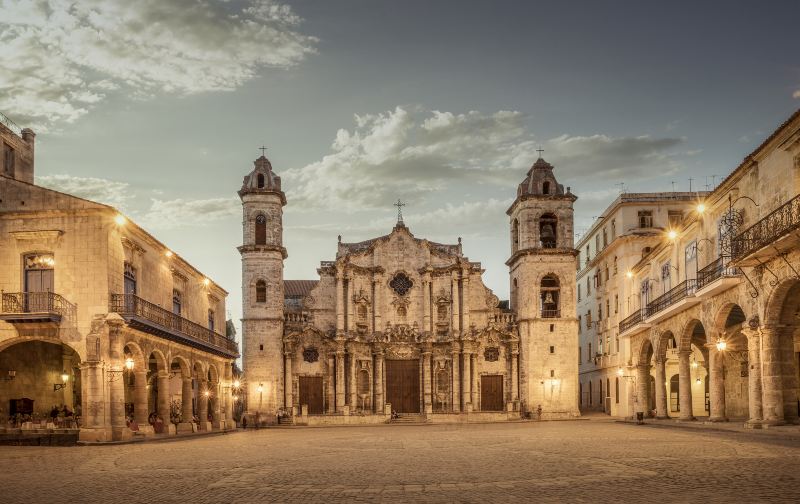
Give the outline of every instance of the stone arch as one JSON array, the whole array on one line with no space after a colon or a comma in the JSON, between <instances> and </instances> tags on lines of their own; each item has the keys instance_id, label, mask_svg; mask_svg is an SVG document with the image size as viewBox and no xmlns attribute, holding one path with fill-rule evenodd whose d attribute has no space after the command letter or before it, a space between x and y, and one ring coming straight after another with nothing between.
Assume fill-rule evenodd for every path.
<instances>
[{"instance_id":1,"label":"stone arch","mask_svg":"<svg viewBox=\"0 0 800 504\"><path fill-rule=\"evenodd\" d=\"M140 345L136 341L130 340L123 345L123 363L130 357L134 362L133 370L142 370L147 368L147 363L145 359L145 354Z\"/></svg>"},{"instance_id":2,"label":"stone arch","mask_svg":"<svg viewBox=\"0 0 800 504\"><path fill-rule=\"evenodd\" d=\"M713 328L721 333L725 333L729 332L735 328L737 329L748 320L744 311L740 305L734 302L727 302L719 309L713 319Z\"/></svg>"},{"instance_id":3,"label":"stone arch","mask_svg":"<svg viewBox=\"0 0 800 504\"><path fill-rule=\"evenodd\" d=\"M266 215L262 212L258 212L254 217L253 223L254 229L254 245L266 245L267 241L267 219Z\"/></svg>"},{"instance_id":4,"label":"stone arch","mask_svg":"<svg viewBox=\"0 0 800 504\"><path fill-rule=\"evenodd\" d=\"M74 346L72 343L61 340L38 336L18 336L16 337L0 341L0 352L8 348L17 344L36 341L58 345L62 345L72 350L79 358L80 362L83 362L87 360L85 356L85 350Z\"/></svg>"},{"instance_id":5,"label":"stone arch","mask_svg":"<svg viewBox=\"0 0 800 504\"><path fill-rule=\"evenodd\" d=\"M537 218L540 246L543 248L556 248L558 241L558 217L553 213L545 213Z\"/></svg>"},{"instance_id":6,"label":"stone arch","mask_svg":"<svg viewBox=\"0 0 800 504\"><path fill-rule=\"evenodd\" d=\"M180 355L172 355L170 361L170 371L177 370L181 372L182 377L187 378L191 377L191 367L189 361L184 357Z\"/></svg>"},{"instance_id":7,"label":"stone arch","mask_svg":"<svg viewBox=\"0 0 800 504\"><path fill-rule=\"evenodd\" d=\"M777 285L770 295L767 301L765 310L764 325L796 325L800 324L800 295L800 280L792 278L785 280Z\"/></svg>"},{"instance_id":8,"label":"stone arch","mask_svg":"<svg viewBox=\"0 0 800 504\"><path fill-rule=\"evenodd\" d=\"M156 369L160 372L164 372L169 371L167 363L167 358L161 350L157 348L150 348L147 353L148 357L148 361L154 360L156 365Z\"/></svg>"},{"instance_id":9,"label":"stone arch","mask_svg":"<svg viewBox=\"0 0 800 504\"><path fill-rule=\"evenodd\" d=\"M653 345L649 338L643 337L640 343L636 352L637 360L635 364L638 365L650 365L650 361L655 353Z\"/></svg>"},{"instance_id":10,"label":"stone arch","mask_svg":"<svg viewBox=\"0 0 800 504\"><path fill-rule=\"evenodd\" d=\"M691 350L691 345L693 344L699 348L704 349L709 337L705 329L705 325L698 318L691 318L684 326L680 334L680 339L678 342L678 349L681 351L686 351Z\"/></svg>"},{"instance_id":11,"label":"stone arch","mask_svg":"<svg viewBox=\"0 0 800 504\"><path fill-rule=\"evenodd\" d=\"M667 350L671 339L675 342L675 347L677 347L677 340L671 330L667 330L655 335L654 335L652 343L653 351L654 356L658 359L665 359Z\"/></svg>"},{"instance_id":12,"label":"stone arch","mask_svg":"<svg viewBox=\"0 0 800 504\"><path fill-rule=\"evenodd\" d=\"M207 379L207 374L206 367L203 362L199 360L195 360L193 363L191 368L192 376L197 379Z\"/></svg>"},{"instance_id":13,"label":"stone arch","mask_svg":"<svg viewBox=\"0 0 800 504\"><path fill-rule=\"evenodd\" d=\"M212 362L213 363L208 363L206 367L207 369L206 375L209 382L212 383L219 383L219 373L216 365Z\"/></svg>"}]
</instances>

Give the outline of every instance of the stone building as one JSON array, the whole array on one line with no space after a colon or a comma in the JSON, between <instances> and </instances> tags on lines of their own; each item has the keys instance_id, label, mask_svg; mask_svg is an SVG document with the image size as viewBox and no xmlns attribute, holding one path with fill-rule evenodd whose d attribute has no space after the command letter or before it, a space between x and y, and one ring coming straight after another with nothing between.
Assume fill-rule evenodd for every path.
<instances>
[{"instance_id":1,"label":"stone building","mask_svg":"<svg viewBox=\"0 0 800 504\"><path fill-rule=\"evenodd\" d=\"M619 339L629 342L630 352L617 374L631 384L633 409L660 417L677 414L683 421L705 416L712 421L739 419L753 426L798 421L798 385L800 381L800 152L800 109L775 131L711 192L703 196L681 222L663 234L658 244L629 270L630 291L637 293L619 325ZM668 367L670 357L678 359L677 372Z\"/></svg>"},{"instance_id":2,"label":"stone building","mask_svg":"<svg viewBox=\"0 0 800 504\"><path fill-rule=\"evenodd\" d=\"M0 418L18 426L21 420L45 419L53 406L65 406L80 416L80 438L89 441L123 440L131 435L125 416L134 417L142 432L154 432L147 421L153 412L164 418L166 433L184 430L225 428L231 417L231 364L238 354L236 343L225 336L225 300L228 293L158 240L112 207L33 185L33 131L17 129L9 120L0 126L5 162L0 182L0 372L4 381L0 389Z\"/></svg>"},{"instance_id":3,"label":"stone building","mask_svg":"<svg viewBox=\"0 0 800 504\"><path fill-rule=\"evenodd\" d=\"M296 423L334 423L385 422L393 410L403 415L418 415L429 421L506 420L541 409L543 417L572 417L578 415L577 388L577 326L574 289L576 252L572 247L572 205L577 198L556 181L549 164L540 158L529 171L508 211L512 239L510 260L511 304L501 301L482 283L482 265L463 256L461 243L443 244L415 237L399 216L390 234L353 244L339 240L334 261L321 261L317 280L283 280L283 262L288 254L282 243L282 210L287 200L269 161L261 156L239 190L243 208L242 282L243 294L243 361L248 414L271 423L279 416Z\"/></svg>"},{"instance_id":4,"label":"stone building","mask_svg":"<svg viewBox=\"0 0 800 504\"><path fill-rule=\"evenodd\" d=\"M664 192L660 193L624 193L614 200L583 236L578 244L580 269L577 276L578 314L580 341L580 406L582 411L602 411L610 415L625 417L633 415L628 399L628 380L617 375L619 367L626 364L629 353L628 340L619 338L619 323L624 315L631 311L631 303L638 299L638 290L633 288L627 272L663 240L664 233L674 227L678 227L705 193ZM673 350L668 350L666 367L677 373L677 360Z\"/></svg>"}]
</instances>

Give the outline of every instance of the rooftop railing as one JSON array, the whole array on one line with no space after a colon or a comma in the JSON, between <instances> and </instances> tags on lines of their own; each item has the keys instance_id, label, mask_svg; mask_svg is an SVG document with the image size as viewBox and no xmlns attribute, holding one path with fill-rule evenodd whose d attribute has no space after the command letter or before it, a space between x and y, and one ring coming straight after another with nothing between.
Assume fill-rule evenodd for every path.
<instances>
[{"instance_id":1,"label":"rooftop railing","mask_svg":"<svg viewBox=\"0 0 800 504\"><path fill-rule=\"evenodd\" d=\"M167 337L192 346L199 346L209 350L229 356L238 356L238 346L235 341L192 321L132 294L112 294L110 295L109 312L117 313L139 329L149 333Z\"/></svg>"},{"instance_id":2,"label":"rooftop railing","mask_svg":"<svg viewBox=\"0 0 800 504\"><path fill-rule=\"evenodd\" d=\"M6 116L0 111L0 122L18 136L22 136L22 128L17 125L16 123Z\"/></svg>"},{"instance_id":3,"label":"rooftop railing","mask_svg":"<svg viewBox=\"0 0 800 504\"><path fill-rule=\"evenodd\" d=\"M746 257L791 232L800 229L800 194L788 201L741 233L732 240L732 260L737 261Z\"/></svg>"}]
</instances>

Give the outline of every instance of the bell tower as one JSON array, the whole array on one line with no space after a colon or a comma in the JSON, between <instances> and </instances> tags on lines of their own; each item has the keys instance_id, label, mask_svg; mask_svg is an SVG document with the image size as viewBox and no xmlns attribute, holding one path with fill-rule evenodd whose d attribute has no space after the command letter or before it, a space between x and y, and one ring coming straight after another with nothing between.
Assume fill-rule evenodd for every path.
<instances>
[{"instance_id":1,"label":"bell tower","mask_svg":"<svg viewBox=\"0 0 800 504\"><path fill-rule=\"evenodd\" d=\"M252 423L258 413L263 421L274 421L276 410L283 406L283 346L284 304L283 263L287 256L287 252L282 243L282 209L287 203L285 195L281 188L281 179L273 172L271 162L263 155L256 160L254 169L244 178L242 186L238 193L243 205L243 244L238 249L242 258L242 293L243 311L242 328L244 387L247 400L247 413Z\"/></svg>"},{"instance_id":2,"label":"bell tower","mask_svg":"<svg viewBox=\"0 0 800 504\"><path fill-rule=\"evenodd\" d=\"M510 216L511 238L511 256L506 263L510 270L511 308L515 311L520 337L520 380L521 396L527 398L527 403L522 405L523 411L534 412L541 406L544 418L570 417L579 415L578 404L578 347L579 343L575 293L577 251L573 247L573 205L577 197L558 183L553 173L553 166L540 157L529 170L525 179L518 187L516 199L506 213Z\"/></svg>"}]
</instances>

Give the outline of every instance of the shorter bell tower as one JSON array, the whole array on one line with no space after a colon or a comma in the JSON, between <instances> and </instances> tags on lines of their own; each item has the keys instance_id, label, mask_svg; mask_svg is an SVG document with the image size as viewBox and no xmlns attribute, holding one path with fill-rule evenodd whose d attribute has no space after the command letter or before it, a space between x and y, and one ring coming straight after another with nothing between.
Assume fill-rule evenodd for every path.
<instances>
[{"instance_id":1,"label":"shorter bell tower","mask_svg":"<svg viewBox=\"0 0 800 504\"><path fill-rule=\"evenodd\" d=\"M573 247L573 205L577 197L558 183L553 173L553 166L540 157L532 166L517 191L517 197L507 212L510 218L511 236L511 256L506 263L510 270L511 308L515 311L520 337L520 395L528 399L522 406L527 412L536 412L541 405L544 418L553 418L578 416L578 348L579 342L575 292L577 251Z\"/></svg>"}]
</instances>

